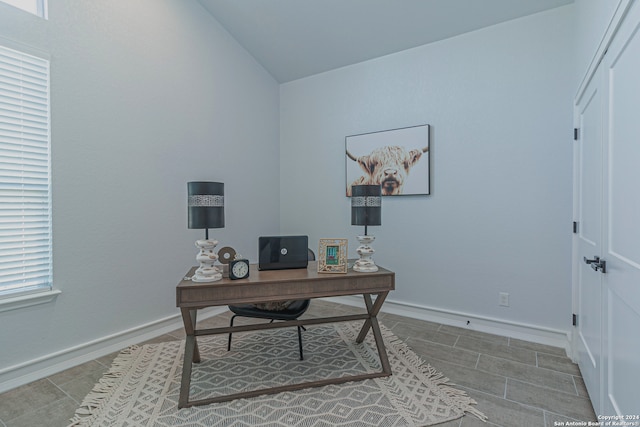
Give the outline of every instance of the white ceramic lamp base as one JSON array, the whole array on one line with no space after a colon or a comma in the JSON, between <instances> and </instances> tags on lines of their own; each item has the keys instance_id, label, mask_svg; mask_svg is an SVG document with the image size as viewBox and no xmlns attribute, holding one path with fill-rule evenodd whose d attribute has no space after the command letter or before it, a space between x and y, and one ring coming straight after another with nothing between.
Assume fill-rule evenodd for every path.
<instances>
[{"instance_id":1,"label":"white ceramic lamp base","mask_svg":"<svg viewBox=\"0 0 640 427\"><path fill-rule=\"evenodd\" d=\"M371 257L375 251L369 245L375 240L375 236L364 235L366 236L356 236L360 244L356 251L360 258L354 263L353 270L357 272L374 272L378 271L378 267L375 264Z\"/></svg>"},{"instance_id":2,"label":"white ceramic lamp base","mask_svg":"<svg viewBox=\"0 0 640 427\"><path fill-rule=\"evenodd\" d=\"M214 265L218 259L218 255L213 251L219 242L215 240L197 240L194 245L200 249L195 259L199 262L199 267L192 278L192 281L197 282L210 282L217 281L222 279L222 273L220 269Z\"/></svg>"}]
</instances>

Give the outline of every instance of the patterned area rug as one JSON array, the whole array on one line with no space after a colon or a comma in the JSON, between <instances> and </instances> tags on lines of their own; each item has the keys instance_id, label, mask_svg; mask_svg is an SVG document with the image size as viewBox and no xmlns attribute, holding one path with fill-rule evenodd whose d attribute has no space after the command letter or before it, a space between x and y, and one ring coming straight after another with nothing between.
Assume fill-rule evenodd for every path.
<instances>
[{"instance_id":1,"label":"patterned area rug","mask_svg":"<svg viewBox=\"0 0 640 427\"><path fill-rule=\"evenodd\" d=\"M129 347L118 356L109 370L85 399L70 424L74 426L305 426L311 427L346 426L427 426L459 418L467 412L485 421L486 417L471 405L476 403L463 392L453 388L448 379L421 361L417 355L387 329L382 327L383 334L393 373L390 377L351 382L182 409L177 409L184 345L183 341ZM290 328L234 334L232 352L226 352L226 334L198 338L202 362L193 366L190 400L207 398L252 389L329 377L380 371L380 363L371 331L362 345L354 343L362 321L310 327L303 333L305 360L299 361L296 328Z\"/></svg>"}]
</instances>

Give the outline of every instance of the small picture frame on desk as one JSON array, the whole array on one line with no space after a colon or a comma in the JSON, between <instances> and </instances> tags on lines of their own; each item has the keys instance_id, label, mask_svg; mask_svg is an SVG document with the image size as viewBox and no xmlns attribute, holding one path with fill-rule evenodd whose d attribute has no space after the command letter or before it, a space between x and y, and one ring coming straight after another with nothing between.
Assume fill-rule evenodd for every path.
<instances>
[{"instance_id":1,"label":"small picture frame on desk","mask_svg":"<svg viewBox=\"0 0 640 427\"><path fill-rule=\"evenodd\" d=\"M318 273L347 273L347 253L348 239L319 239L318 264Z\"/></svg>"}]
</instances>

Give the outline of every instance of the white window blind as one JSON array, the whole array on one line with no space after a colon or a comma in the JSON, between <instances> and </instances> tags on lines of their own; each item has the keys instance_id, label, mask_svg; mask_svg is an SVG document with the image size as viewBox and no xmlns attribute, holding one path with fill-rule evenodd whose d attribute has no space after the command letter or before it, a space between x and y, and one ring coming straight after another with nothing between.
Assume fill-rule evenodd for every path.
<instances>
[{"instance_id":1,"label":"white window blind","mask_svg":"<svg viewBox=\"0 0 640 427\"><path fill-rule=\"evenodd\" d=\"M50 176L49 85L49 61L0 46L0 297L25 292L51 290L52 282Z\"/></svg>"}]
</instances>

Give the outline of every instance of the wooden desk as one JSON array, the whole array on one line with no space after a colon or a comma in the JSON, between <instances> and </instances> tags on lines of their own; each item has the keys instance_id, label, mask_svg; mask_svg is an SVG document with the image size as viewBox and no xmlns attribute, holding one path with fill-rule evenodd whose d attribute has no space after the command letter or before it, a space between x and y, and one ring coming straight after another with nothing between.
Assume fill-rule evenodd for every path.
<instances>
[{"instance_id":1,"label":"wooden desk","mask_svg":"<svg viewBox=\"0 0 640 427\"><path fill-rule=\"evenodd\" d=\"M294 390L392 375L391 370L377 319L377 315L389 291L395 290L395 273L383 268L373 273L360 273L350 270L345 274L337 274L317 273L317 262L310 262L307 269L259 271L256 265L251 265L250 278L238 280L223 279L217 282L197 283L187 280L180 281L176 289L177 306L181 311L186 333L186 341L179 404L179 408ZM296 326L350 321L365 320L356 342L361 343L371 328L373 333L381 363L382 371L374 373L328 379L244 392L202 400L189 401L189 395L192 367L192 363L200 363L200 357L196 337L207 335ZM196 313L198 309L214 306L235 305L262 302L330 297L363 294L367 313L362 314L305 319L289 321L207 329L197 329ZM196 266L187 273L188 278L193 276ZM374 301L372 295L377 296Z\"/></svg>"}]
</instances>

